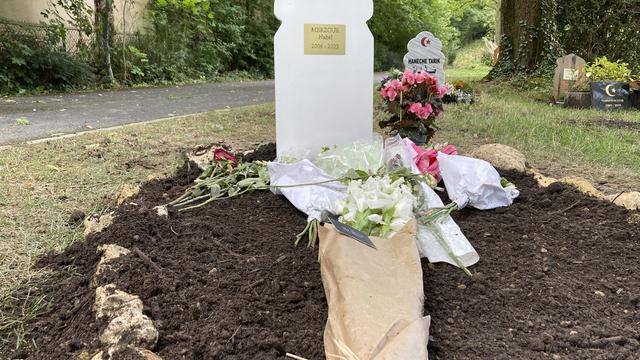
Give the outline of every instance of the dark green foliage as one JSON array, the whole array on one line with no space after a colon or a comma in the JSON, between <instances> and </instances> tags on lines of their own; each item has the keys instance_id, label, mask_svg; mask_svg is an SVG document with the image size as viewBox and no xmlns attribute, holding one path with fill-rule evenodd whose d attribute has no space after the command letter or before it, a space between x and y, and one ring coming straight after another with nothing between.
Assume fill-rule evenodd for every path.
<instances>
[{"instance_id":1,"label":"dark green foliage","mask_svg":"<svg viewBox=\"0 0 640 360\"><path fill-rule=\"evenodd\" d=\"M156 82L214 78L228 72L241 71L261 77L273 76L273 37L280 24L273 14L273 0L153 0L149 3L147 20L149 29L143 34L129 37L123 53L122 39L117 39L113 47L112 61L117 78L122 81L125 64L128 82ZM401 66L407 42L421 31L430 30L444 42L446 52L451 53L469 39L473 40L492 32L494 20L493 5L485 1L411 0L374 0L374 15L370 23L375 42L375 69L384 69ZM460 18L457 22L463 30L458 31L450 26L451 17ZM464 41L457 41L458 33Z\"/></svg>"},{"instance_id":2,"label":"dark green foliage","mask_svg":"<svg viewBox=\"0 0 640 360\"><path fill-rule=\"evenodd\" d=\"M273 75L273 36L280 25L273 13L273 0L150 0L146 10L146 29L138 34L113 34L112 11L105 11L114 4L112 0L97 1L98 11L86 6L86 0L51 0L56 7L43 13L47 21L44 28L51 35L44 46L31 46L29 38L21 39L30 51L20 52L26 48L19 46L11 46L11 51L4 51L0 56L4 59L40 56L30 63L42 69L48 69L46 75L33 71L23 71L24 66L4 61L0 77L4 89L70 87L94 81L95 77L88 72L92 66L103 81L109 80L111 67L116 81L123 84L176 82L215 79L230 73L246 77L269 77ZM401 66L407 42L421 31L430 30L444 42L446 52L453 60L456 49L469 41L492 31L491 1L479 0L374 0L375 12L370 24L375 40L375 69L387 69L393 66ZM80 29L81 38L91 39L91 43L81 42L66 50L64 44L69 43L69 28ZM52 55L41 56L45 52Z\"/></svg>"},{"instance_id":3,"label":"dark green foliage","mask_svg":"<svg viewBox=\"0 0 640 360\"><path fill-rule=\"evenodd\" d=\"M467 8L460 17L453 17L451 23L452 27L459 33L459 42L463 45L473 42L475 40L485 37L492 38L495 30L495 22L496 16L494 4L483 3Z\"/></svg>"},{"instance_id":4,"label":"dark green foliage","mask_svg":"<svg viewBox=\"0 0 640 360\"><path fill-rule=\"evenodd\" d=\"M508 39L502 42L501 60L491 73L492 77L522 75L549 76L555 67L555 60L563 54L575 53L589 62L600 56L606 56L613 60L619 60L630 64L635 73L640 73L640 49L636 44L640 42L640 0L576 0L572 1L542 0L538 2L540 17L534 24L521 23L522 30L520 39ZM517 48L513 48L513 43L518 43Z\"/></svg>"},{"instance_id":5,"label":"dark green foliage","mask_svg":"<svg viewBox=\"0 0 640 360\"><path fill-rule=\"evenodd\" d=\"M210 79L231 71L243 71L259 77L271 76L273 72L273 36L279 24L273 14L273 1L232 1L212 0L194 1L172 0L152 0L148 6L148 29L142 34L127 37L123 55L122 36L114 45L112 59L116 76L122 79L126 64L127 80L134 83L141 82L151 83L169 81L183 81L191 79Z\"/></svg>"},{"instance_id":6,"label":"dark green foliage","mask_svg":"<svg viewBox=\"0 0 640 360\"><path fill-rule=\"evenodd\" d=\"M56 90L89 85L94 82L93 69L84 62L71 55L65 50L63 40L56 36L56 32L43 33L40 28L26 26L9 26L0 24L0 93L8 93L21 92L31 89Z\"/></svg>"},{"instance_id":7,"label":"dark green foliage","mask_svg":"<svg viewBox=\"0 0 640 360\"><path fill-rule=\"evenodd\" d=\"M419 33L423 31L429 31L442 40L446 48L454 38L455 33L450 26L451 11L448 1L444 0L374 0L374 13L369 25L375 40L375 69L384 70L391 68L403 68L402 61L407 50L406 46L409 41Z\"/></svg>"},{"instance_id":8,"label":"dark green foliage","mask_svg":"<svg viewBox=\"0 0 640 360\"><path fill-rule=\"evenodd\" d=\"M506 36L502 35L499 41L500 47L500 56L499 60L492 69L489 74L489 78L495 79L509 76L513 75L516 71L516 66L513 58L511 54L513 54L513 46L509 40Z\"/></svg>"},{"instance_id":9,"label":"dark green foliage","mask_svg":"<svg viewBox=\"0 0 640 360\"><path fill-rule=\"evenodd\" d=\"M445 54L449 63L454 62L458 49L484 36L492 37L495 27L495 5L494 1L478 0L374 0L374 15L370 23L370 27L375 39L375 69L380 70L386 70L393 67L401 68L403 56L407 52L406 45L408 41L422 31L430 31L443 42Z\"/></svg>"},{"instance_id":10,"label":"dark green foliage","mask_svg":"<svg viewBox=\"0 0 640 360\"><path fill-rule=\"evenodd\" d=\"M589 62L600 56L606 56L610 59L623 61L630 64L636 74L640 73L640 13L640 1L634 0L574 0L570 1L558 1L557 23L560 30L560 41L563 45L566 53L574 53L582 57Z\"/></svg>"},{"instance_id":11,"label":"dark green foliage","mask_svg":"<svg viewBox=\"0 0 640 360\"><path fill-rule=\"evenodd\" d=\"M553 74L556 64L557 58L563 56L563 47L560 41L560 35L557 24L556 19L558 11L558 0L541 0L541 19L537 35L542 38L539 43L541 48L537 62L537 72L541 75Z\"/></svg>"}]
</instances>

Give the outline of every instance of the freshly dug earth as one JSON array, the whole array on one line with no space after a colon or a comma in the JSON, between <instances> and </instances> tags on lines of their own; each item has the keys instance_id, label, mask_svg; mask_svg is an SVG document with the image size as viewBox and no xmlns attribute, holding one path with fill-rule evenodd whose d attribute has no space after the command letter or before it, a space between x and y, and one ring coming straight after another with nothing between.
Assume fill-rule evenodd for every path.
<instances>
[{"instance_id":1,"label":"freshly dug earth","mask_svg":"<svg viewBox=\"0 0 640 360\"><path fill-rule=\"evenodd\" d=\"M426 310L433 318L430 348L435 359L580 359L601 360L640 359L640 276L637 271L640 264L640 235L639 214L584 195L568 185L556 183L546 188L539 188L531 177L510 172L507 176L523 193L512 207L491 211L464 210L453 216L481 256L480 264L473 267L474 277L468 278L442 264L424 267Z\"/></svg>"},{"instance_id":2,"label":"freshly dug earth","mask_svg":"<svg viewBox=\"0 0 640 360\"><path fill-rule=\"evenodd\" d=\"M102 244L116 244L145 253L162 270L157 270L134 253L118 260L119 271L106 276L123 290L140 296L146 307L145 313L154 320L161 336L154 352L166 359L283 359L287 352L311 359L324 359L322 336L327 309L315 250L292 247L295 234L304 228L305 218L281 197L262 192L219 202L194 211L169 214L168 218L160 217L151 209L176 197L197 175L185 167L174 178L144 185L137 198L118 209L115 222L109 228L61 254L43 258L39 265L59 270L59 277L41 290L52 300L50 311L28 325L30 333L25 345L16 352L2 352L16 358L43 359L69 359L86 349L90 353L99 347L96 340L103 324L95 323L92 309L94 289L90 285L97 261L96 247ZM423 264L426 300L425 312L432 316L430 359L638 359L640 355L640 277L636 272L640 259L640 232L635 213L586 196L560 183L542 190L529 175L507 174L523 193L511 208L483 212L465 209L454 216L481 256L481 262L472 268L475 276L468 278L452 266Z\"/></svg>"}]
</instances>

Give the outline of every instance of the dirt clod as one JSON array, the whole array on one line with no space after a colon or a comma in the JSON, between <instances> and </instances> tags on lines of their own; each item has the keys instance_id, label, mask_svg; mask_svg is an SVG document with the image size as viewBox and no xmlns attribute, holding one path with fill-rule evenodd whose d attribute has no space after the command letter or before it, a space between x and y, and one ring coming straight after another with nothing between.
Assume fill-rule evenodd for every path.
<instances>
[{"instance_id":1,"label":"dirt clod","mask_svg":"<svg viewBox=\"0 0 640 360\"><path fill-rule=\"evenodd\" d=\"M259 146L256 150L250 152L242 156L243 160L247 162L262 161L273 161L276 157L276 143L266 143L268 144L263 144Z\"/></svg>"},{"instance_id":2,"label":"dirt clod","mask_svg":"<svg viewBox=\"0 0 640 360\"><path fill-rule=\"evenodd\" d=\"M70 226L78 226L82 224L84 219L85 219L86 215L83 211L79 210L74 210L69 216L67 223Z\"/></svg>"}]
</instances>

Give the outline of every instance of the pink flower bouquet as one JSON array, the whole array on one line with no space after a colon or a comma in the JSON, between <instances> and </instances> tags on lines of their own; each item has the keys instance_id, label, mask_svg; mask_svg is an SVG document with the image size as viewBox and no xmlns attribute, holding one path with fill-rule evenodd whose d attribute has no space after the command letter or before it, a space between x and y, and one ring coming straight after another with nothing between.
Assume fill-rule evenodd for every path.
<instances>
[{"instance_id":1,"label":"pink flower bouquet","mask_svg":"<svg viewBox=\"0 0 640 360\"><path fill-rule=\"evenodd\" d=\"M414 72L408 69L403 73L396 70L382 81L379 91L385 108L392 115L390 119L379 122L382 128L391 128L392 132L408 138L419 144L424 144L431 139L437 129L435 122L437 118L443 111L443 103L442 99L449 89L443 84L439 84L437 78L426 72Z\"/></svg>"},{"instance_id":2,"label":"pink flower bouquet","mask_svg":"<svg viewBox=\"0 0 640 360\"><path fill-rule=\"evenodd\" d=\"M405 143L412 148L415 152L414 162L422 174L429 174L434 177L438 184L442 178L440 172L439 163L437 158L439 152L449 155L458 155L458 152L455 146L450 144L437 145L430 149L425 149L416 145L409 139L405 139Z\"/></svg>"}]
</instances>

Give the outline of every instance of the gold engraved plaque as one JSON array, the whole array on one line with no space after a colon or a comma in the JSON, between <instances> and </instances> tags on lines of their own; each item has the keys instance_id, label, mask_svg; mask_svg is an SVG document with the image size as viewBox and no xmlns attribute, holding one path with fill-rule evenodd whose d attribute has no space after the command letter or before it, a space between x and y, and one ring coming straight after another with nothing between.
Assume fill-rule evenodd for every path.
<instances>
[{"instance_id":1,"label":"gold engraved plaque","mask_svg":"<svg viewBox=\"0 0 640 360\"><path fill-rule=\"evenodd\" d=\"M346 25L332 24L304 24L304 55L346 55Z\"/></svg>"}]
</instances>

